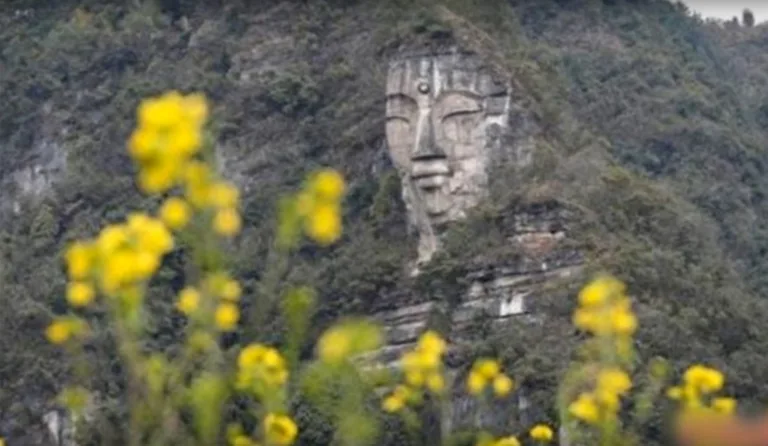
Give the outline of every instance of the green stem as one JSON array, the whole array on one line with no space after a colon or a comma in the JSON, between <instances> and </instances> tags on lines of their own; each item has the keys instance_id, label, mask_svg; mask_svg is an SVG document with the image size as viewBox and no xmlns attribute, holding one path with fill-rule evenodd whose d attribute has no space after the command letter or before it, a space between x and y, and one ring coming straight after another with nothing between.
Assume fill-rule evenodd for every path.
<instances>
[{"instance_id":1,"label":"green stem","mask_svg":"<svg viewBox=\"0 0 768 446\"><path fill-rule=\"evenodd\" d=\"M274 308L276 301L280 291L279 286L280 280L288 270L289 264L289 257L290 251L279 247L275 245L268 255L265 274L257 286L256 298L252 305L249 317L249 327L246 331L246 336L250 339L258 339L267 317Z\"/></svg>"}]
</instances>

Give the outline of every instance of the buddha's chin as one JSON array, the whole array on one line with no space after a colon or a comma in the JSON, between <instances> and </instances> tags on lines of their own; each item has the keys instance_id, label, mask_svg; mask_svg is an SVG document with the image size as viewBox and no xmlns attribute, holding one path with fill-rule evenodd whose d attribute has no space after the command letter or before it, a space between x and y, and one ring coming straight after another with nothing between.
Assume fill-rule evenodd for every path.
<instances>
[{"instance_id":1,"label":"buddha's chin","mask_svg":"<svg viewBox=\"0 0 768 446\"><path fill-rule=\"evenodd\" d=\"M422 195L424 208L430 220L434 224L441 224L447 222L449 218L450 201L449 196L440 189L431 189L427 190L422 190Z\"/></svg>"}]
</instances>

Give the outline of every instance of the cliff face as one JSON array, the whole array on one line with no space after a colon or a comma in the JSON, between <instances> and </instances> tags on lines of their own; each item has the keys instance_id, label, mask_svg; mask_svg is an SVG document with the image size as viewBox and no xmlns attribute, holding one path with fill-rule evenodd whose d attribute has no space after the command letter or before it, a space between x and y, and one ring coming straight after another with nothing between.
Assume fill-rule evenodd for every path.
<instances>
[{"instance_id":1,"label":"cliff face","mask_svg":"<svg viewBox=\"0 0 768 446\"><path fill-rule=\"evenodd\" d=\"M263 269L276 200L319 164L339 167L349 182L343 242L328 250L303 249L287 280L316 283L323 300L315 335L337 314L373 314L389 328L388 356L407 347L424 327L439 327L457 346L450 360L458 375L476 354L499 354L524 388L515 422L552 419L553 386L576 338L567 321L580 269L608 268L630 282L643 325L638 343L643 355L664 355L681 362L707 359L732 374L735 395L749 404L767 396L761 383L766 341L764 288L766 207L764 107L768 91L764 57L765 28L727 29L704 23L666 1L633 1L391 2L235 2L198 4L191 2L138 2L142 7L82 0L43 6L15 0L0 9L0 209L2 228L0 271L0 348L1 352L0 433L13 441L32 414L22 414L13 403L21 393L43 401L55 393L66 375L66 362L39 336L51 313L61 311L64 282L58 252L69 239L91 235L97 227L151 203L133 191L132 170L124 148L138 100L168 89L203 90L214 104L221 165L244 191L246 227L232 262L248 293ZM172 345L181 324L168 304L183 275L183 267L170 261L153 287L158 324L155 348ZM103 362L104 376L94 377L95 387L119 401L120 379L107 339L94 347L94 360ZM455 420L471 420L475 409L459 401Z\"/></svg>"}]
</instances>

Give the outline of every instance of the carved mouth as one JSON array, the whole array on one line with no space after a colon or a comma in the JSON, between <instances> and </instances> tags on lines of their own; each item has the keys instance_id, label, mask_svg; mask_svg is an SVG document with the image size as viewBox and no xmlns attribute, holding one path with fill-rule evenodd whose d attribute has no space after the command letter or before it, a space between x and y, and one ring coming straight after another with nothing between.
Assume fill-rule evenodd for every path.
<instances>
[{"instance_id":1,"label":"carved mouth","mask_svg":"<svg viewBox=\"0 0 768 446\"><path fill-rule=\"evenodd\" d=\"M448 176L444 174L433 174L435 175L422 176L414 179L416 184L419 188L427 191L431 191L441 189L447 181Z\"/></svg>"},{"instance_id":2,"label":"carved mouth","mask_svg":"<svg viewBox=\"0 0 768 446\"><path fill-rule=\"evenodd\" d=\"M426 190L439 189L445 184L450 174L450 169L445 160L438 159L436 160L418 161L413 163L411 175L418 187Z\"/></svg>"}]
</instances>

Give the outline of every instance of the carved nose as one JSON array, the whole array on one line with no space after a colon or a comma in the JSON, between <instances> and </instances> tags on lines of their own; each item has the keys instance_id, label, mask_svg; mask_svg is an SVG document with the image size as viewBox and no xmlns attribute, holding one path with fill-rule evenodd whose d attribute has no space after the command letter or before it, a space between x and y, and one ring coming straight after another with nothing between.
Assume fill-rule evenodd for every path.
<instances>
[{"instance_id":1,"label":"carved nose","mask_svg":"<svg viewBox=\"0 0 768 446\"><path fill-rule=\"evenodd\" d=\"M438 144L435 135L435 131L431 116L426 116L423 123L423 127L420 133L417 143L416 149L412 155L412 160L424 160L446 158L446 153Z\"/></svg>"}]
</instances>

